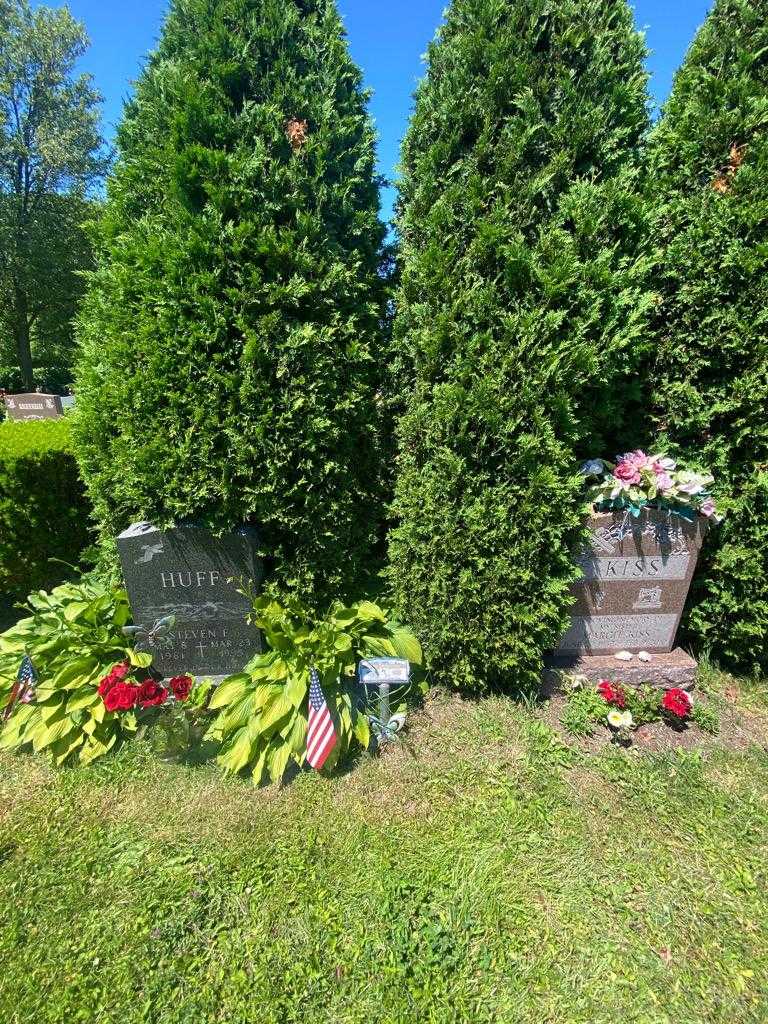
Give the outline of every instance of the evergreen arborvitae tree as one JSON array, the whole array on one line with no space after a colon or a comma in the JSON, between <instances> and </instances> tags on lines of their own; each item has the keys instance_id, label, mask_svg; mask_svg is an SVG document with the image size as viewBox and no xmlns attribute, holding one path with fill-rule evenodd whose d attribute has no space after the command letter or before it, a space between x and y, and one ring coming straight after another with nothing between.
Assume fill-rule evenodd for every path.
<instances>
[{"instance_id":1,"label":"evergreen arborvitae tree","mask_svg":"<svg viewBox=\"0 0 768 1024\"><path fill-rule=\"evenodd\" d=\"M380 419L381 329L386 317L385 281L379 269L385 229L378 216L379 182L375 172L375 139L358 70L349 55L335 0L173 0L159 46L140 78L119 130L117 163L97 232L98 258L79 323L83 349L78 376L77 454L107 546L131 521L147 519L163 524L193 519L225 531L248 521L259 528L276 582L316 603L344 592L370 569L382 507Z\"/></svg>"},{"instance_id":2,"label":"evergreen arborvitae tree","mask_svg":"<svg viewBox=\"0 0 768 1024\"><path fill-rule=\"evenodd\" d=\"M402 281L395 329L406 406L399 424L398 472L390 576L400 607L423 638L436 677L463 687L535 685L544 651L554 645L567 623L574 543L583 517L576 458L592 454L614 456L617 446L642 439L635 415L623 415L636 405L637 387L632 374L644 338L649 304L641 287L640 244L645 226L637 186L638 151L648 129L645 48L625 0L516 0L454 0L430 53L404 148L399 217Z\"/></svg>"},{"instance_id":3,"label":"evergreen arborvitae tree","mask_svg":"<svg viewBox=\"0 0 768 1024\"><path fill-rule=\"evenodd\" d=\"M649 178L657 259L652 282L660 294L656 326L657 356L650 375L660 430L666 432L674 451L716 474L718 497L728 512L725 522L707 540L703 563L692 593L689 634L734 667L768 667L768 56L768 3L764 0L717 0L675 80L672 95L652 139Z\"/></svg>"}]
</instances>

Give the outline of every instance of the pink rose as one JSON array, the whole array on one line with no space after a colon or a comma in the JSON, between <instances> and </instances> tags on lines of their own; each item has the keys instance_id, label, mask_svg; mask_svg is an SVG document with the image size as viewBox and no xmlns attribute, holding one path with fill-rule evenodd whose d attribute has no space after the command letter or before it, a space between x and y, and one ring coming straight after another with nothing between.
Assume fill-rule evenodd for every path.
<instances>
[{"instance_id":1,"label":"pink rose","mask_svg":"<svg viewBox=\"0 0 768 1024\"><path fill-rule=\"evenodd\" d=\"M699 510L705 517L711 517L715 515L716 511L716 506L714 500L708 497L701 505Z\"/></svg>"},{"instance_id":2,"label":"pink rose","mask_svg":"<svg viewBox=\"0 0 768 1024\"><path fill-rule=\"evenodd\" d=\"M613 476L624 484L636 484L640 482L641 476L639 471L634 464L627 459L623 459L617 464Z\"/></svg>"},{"instance_id":3,"label":"pink rose","mask_svg":"<svg viewBox=\"0 0 768 1024\"><path fill-rule=\"evenodd\" d=\"M661 472L654 467L656 474L656 483L658 491L663 493L673 488L673 481L670 475L662 470Z\"/></svg>"}]
</instances>

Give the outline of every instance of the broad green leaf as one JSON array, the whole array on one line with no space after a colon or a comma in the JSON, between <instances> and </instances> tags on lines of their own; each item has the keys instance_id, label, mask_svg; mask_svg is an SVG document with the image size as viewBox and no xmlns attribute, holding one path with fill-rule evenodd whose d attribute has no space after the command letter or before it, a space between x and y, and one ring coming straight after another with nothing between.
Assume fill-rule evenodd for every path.
<instances>
[{"instance_id":1,"label":"broad green leaf","mask_svg":"<svg viewBox=\"0 0 768 1024\"><path fill-rule=\"evenodd\" d=\"M384 612L379 606L372 602L366 601L361 601L357 607L357 613L360 618L386 623L386 616Z\"/></svg>"},{"instance_id":2,"label":"broad green leaf","mask_svg":"<svg viewBox=\"0 0 768 1024\"><path fill-rule=\"evenodd\" d=\"M286 743L280 740L279 744L272 747L272 751L267 758L268 771L273 782L278 782L284 775L291 753L291 747Z\"/></svg>"},{"instance_id":3,"label":"broad green leaf","mask_svg":"<svg viewBox=\"0 0 768 1024\"><path fill-rule=\"evenodd\" d=\"M266 707L257 721L258 729L259 733L263 736L277 723L294 710L294 706L284 692L272 700Z\"/></svg>"},{"instance_id":4,"label":"broad green leaf","mask_svg":"<svg viewBox=\"0 0 768 1024\"><path fill-rule=\"evenodd\" d=\"M308 694L310 683L308 671L294 674L285 685L285 696L289 700L293 707L298 708L302 706Z\"/></svg>"},{"instance_id":5,"label":"broad green leaf","mask_svg":"<svg viewBox=\"0 0 768 1024\"><path fill-rule=\"evenodd\" d=\"M370 726L368 718L362 714L358 714L355 721L353 729L355 736L363 748L367 750L370 745Z\"/></svg>"},{"instance_id":6,"label":"broad green leaf","mask_svg":"<svg viewBox=\"0 0 768 1024\"><path fill-rule=\"evenodd\" d=\"M127 655L131 665L135 667L144 669L149 668L152 663L153 658L152 655L146 652L140 652L133 649L127 649Z\"/></svg>"},{"instance_id":7,"label":"broad green leaf","mask_svg":"<svg viewBox=\"0 0 768 1024\"><path fill-rule=\"evenodd\" d=\"M253 684L250 676L246 674L241 674L226 678L216 689L209 704L209 710L216 710L227 706L242 697Z\"/></svg>"},{"instance_id":8,"label":"broad green leaf","mask_svg":"<svg viewBox=\"0 0 768 1024\"><path fill-rule=\"evenodd\" d=\"M67 716L65 716L40 731L36 730L32 748L37 752L42 750L71 733L75 727L73 721Z\"/></svg>"},{"instance_id":9,"label":"broad green leaf","mask_svg":"<svg viewBox=\"0 0 768 1024\"><path fill-rule=\"evenodd\" d=\"M93 707L104 700L93 685L87 685L75 691L67 702L67 711L72 712L86 708Z\"/></svg>"},{"instance_id":10,"label":"broad green leaf","mask_svg":"<svg viewBox=\"0 0 768 1024\"><path fill-rule=\"evenodd\" d=\"M52 755L57 766L61 766L70 756L86 742L86 736L81 732L74 732L74 733L64 737L53 744L50 749Z\"/></svg>"},{"instance_id":11,"label":"broad green leaf","mask_svg":"<svg viewBox=\"0 0 768 1024\"><path fill-rule=\"evenodd\" d=\"M81 657L70 660L51 680L51 686L58 689L66 687L77 679L78 684L85 678L90 676L98 666L98 662L96 658L92 657Z\"/></svg>"},{"instance_id":12,"label":"broad green leaf","mask_svg":"<svg viewBox=\"0 0 768 1024\"><path fill-rule=\"evenodd\" d=\"M250 760L253 743L247 729L243 728L237 735L225 751L221 753L217 759L227 772L237 774L245 768Z\"/></svg>"}]
</instances>

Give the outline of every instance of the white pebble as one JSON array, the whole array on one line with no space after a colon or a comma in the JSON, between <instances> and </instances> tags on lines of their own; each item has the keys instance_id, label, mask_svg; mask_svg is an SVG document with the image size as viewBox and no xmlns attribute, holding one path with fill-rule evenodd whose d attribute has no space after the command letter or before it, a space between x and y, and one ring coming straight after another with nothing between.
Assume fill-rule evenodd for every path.
<instances>
[{"instance_id":1,"label":"white pebble","mask_svg":"<svg viewBox=\"0 0 768 1024\"><path fill-rule=\"evenodd\" d=\"M620 651L613 656L618 660L626 662L633 660L633 655L628 651Z\"/></svg>"},{"instance_id":2,"label":"white pebble","mask_svg":"<svg viewBox=\"0 0 768 1024\"><path fill-rule=\"evenodd\" d=\"M639 660L642 662L650 662L652 659L650 654L645 651L641 651L638 655Z\"/></svg>"}]
</instances>

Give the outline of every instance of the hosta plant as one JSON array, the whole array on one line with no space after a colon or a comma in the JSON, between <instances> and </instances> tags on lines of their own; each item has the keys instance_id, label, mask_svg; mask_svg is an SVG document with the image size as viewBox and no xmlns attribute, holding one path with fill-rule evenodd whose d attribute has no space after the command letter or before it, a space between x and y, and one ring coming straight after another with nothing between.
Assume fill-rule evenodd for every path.
<instances>
[{"instance_id":1,"label":"hosta plant","mask_svg":"<svg viewBox=\"0 0 768 1024\"><path fill-rule=\"evenodd\" d=\"M6 707L24 654L29 655L38 675L34 701L16 705L0 732L0 749L48 751L57 765L76 759L83 763L92 762L138 731L139 724L135 707L109 710L102 691L108 678L126 688L128 676L135 675L137 689L152 658L131 648L123 629L131 617L127 596L123 590L107 590L93 582L81 581L31 595L27 600L32 614L0 636L0 705Z\"/></svg>"},{"instance_id":2,"label":"hosta plant","mask_svg":"<svg viewBox=\"0 0 768 1024\"><path fill-rule=\"evenodd\" d=\"M379 656L405 658L418 670L422 662L421 648L413 633L391 620L382 608L368 600L347 607L336 603L322 620L313 619L305 606L296 599L273 600L269 597L254 597L251 620L262 632L266 650L252 659L244 671L225 680L211 698L209 709L218 713L206 737L221 743L218 761L230 774L250 774L257 785L265 780L280 781L291 763L300 767L305 764L310 668L316 668L336 728L337 743L323 770L330 770L356 741L365 749L370 741L370 723L361 708L355 678L360 658Z\"/></svg>"}]
</instances>

